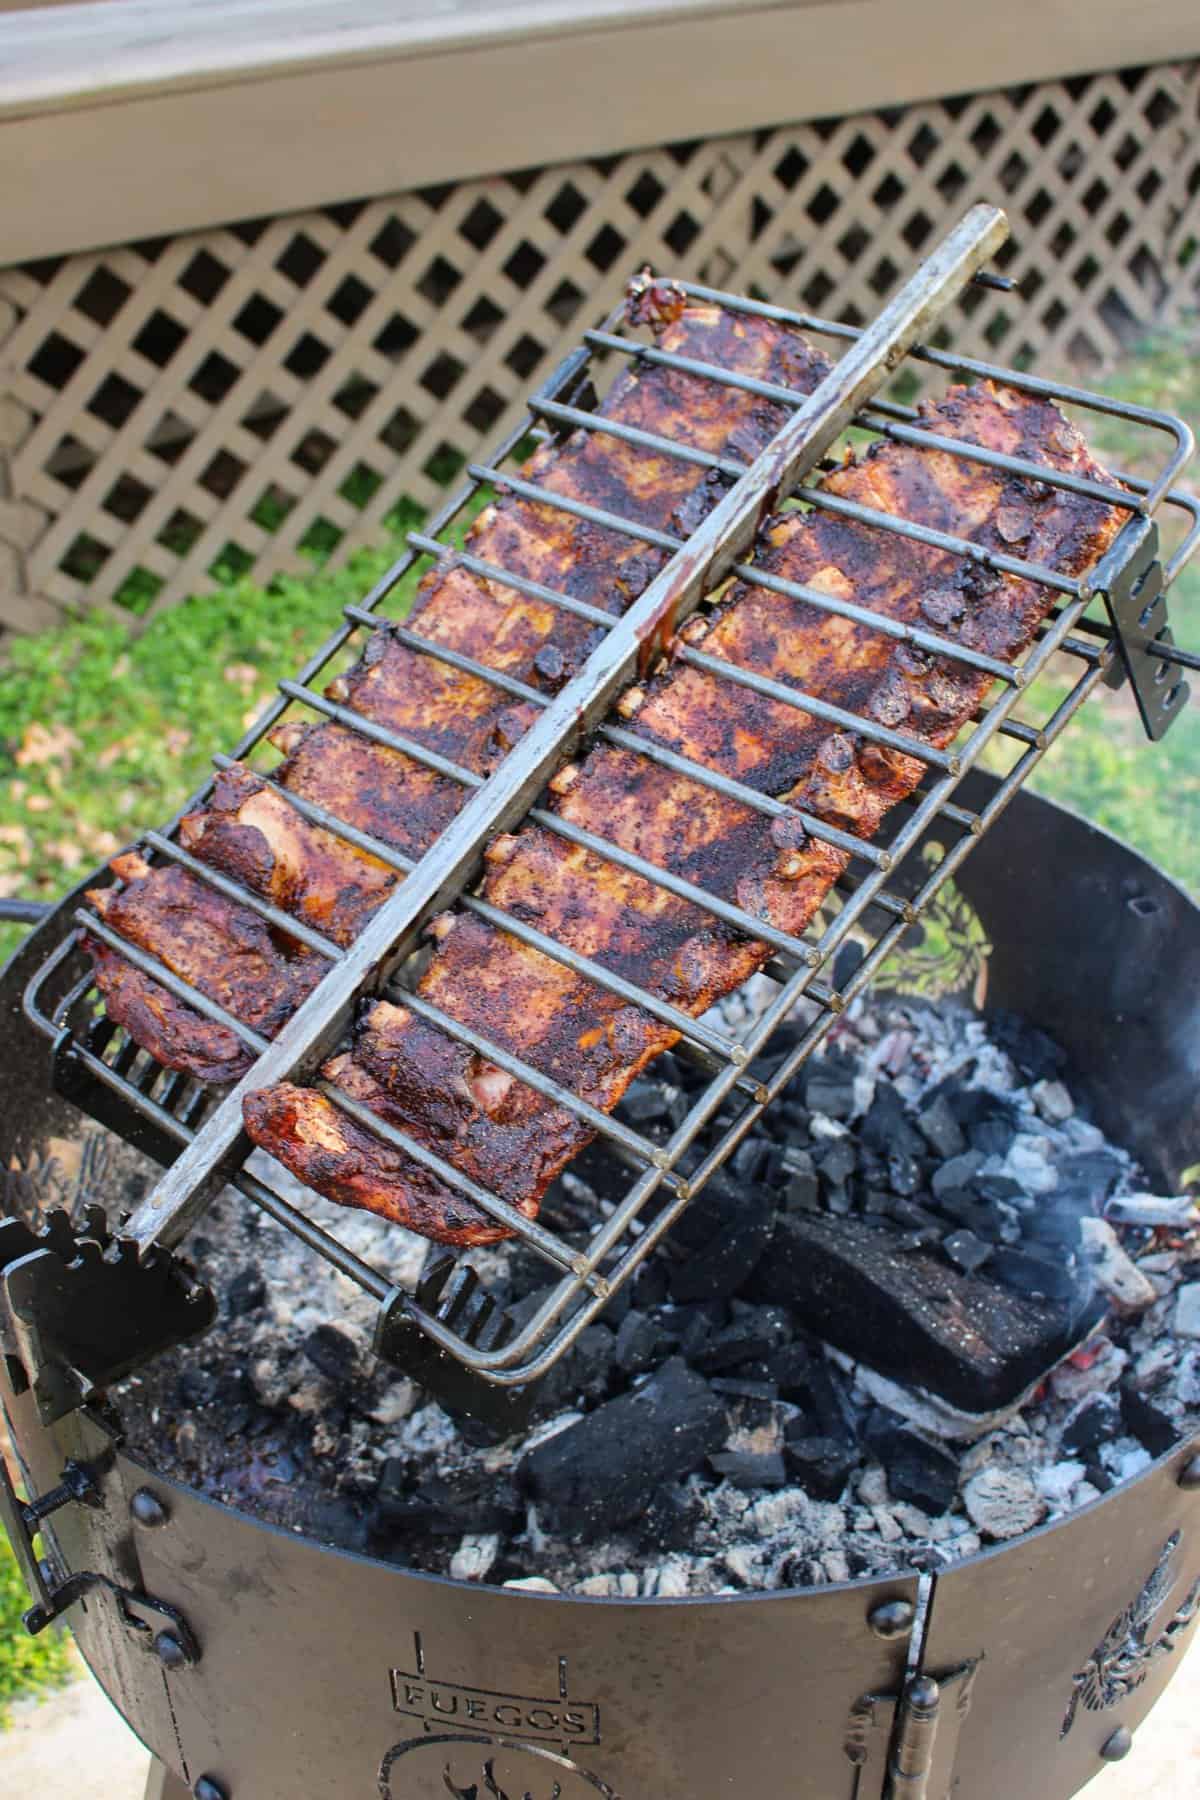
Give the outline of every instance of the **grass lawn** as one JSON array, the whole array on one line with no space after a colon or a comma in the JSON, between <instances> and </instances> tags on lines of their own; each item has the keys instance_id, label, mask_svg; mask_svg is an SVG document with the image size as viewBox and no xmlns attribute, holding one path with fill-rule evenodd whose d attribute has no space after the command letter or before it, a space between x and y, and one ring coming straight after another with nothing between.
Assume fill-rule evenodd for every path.
<instances>
[{"instance_id":1,"label":"grass lawn","mask_svg":"<svg viewBox=\"0 0 1200 1800\"><path fill-rule=\"evenodd\" d=\"M360 596L398 554L409 517L394 517L392 540L356 555L347 567L278 578L264 588L238 578L155 619L139 636L136 620L87 617L38 636L8 640L0 683L0 894L52 899L147 826L160 824L205 776L213 749L230 747L270 695L276 678L293 670L336 624L341 605ZM1033 785L1117 831L1200 894L1200 703L1190 708L1161 747L1146 743L1128 694L1098 694L1043 762ZM1123 398L1165 405L1200 425L1199 327L1147 342L1102 384ZM1171 605L1180 642L1200 643L1200 558L1177 585ZM1129 467L1137 454L1127 427L1112 421L1091 432L1099 453L1115 466ZM0 951L6 954L20 941L21 928L0 925ZM1047 691L1066 686L1065 679L1047 677Z\"/></svg>"}]
</instances>

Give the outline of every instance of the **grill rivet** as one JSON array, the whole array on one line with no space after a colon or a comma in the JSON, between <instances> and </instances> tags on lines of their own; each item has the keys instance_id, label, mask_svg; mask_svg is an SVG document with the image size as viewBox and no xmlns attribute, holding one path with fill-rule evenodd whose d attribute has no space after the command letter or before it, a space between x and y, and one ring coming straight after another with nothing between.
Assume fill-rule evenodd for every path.
<instances>
[{"instance_id":1,"label":"grill rivet","mask_svg":"<svg viewBox=\"0 0 1200 1800\"><path fill-rule=\"evenodd\" d=\"M189 1660L183 1645L175 1634L168 1631L162 1631L155 1636L154 1645L157 1655L165 1668L175 1669L185 1666Z\"/></svg>"},{"instance_id":2,"label":"grill rivet","mask_svg":"<svg viewBox=\"0 0 1200 1800\"><path fill-rule=\"evenodd\" d=\"M1104 1760L1114 1762L1124 1759L1131 1751L1133 1744L1132 1733L1128 1727L1122 1726L1115 1730L1102 1746L1100 1753Z\"/></svg>"},{"instance_id":3,"label":"grill rivet","mask_svg":"<svg viewBox=\"0 0 1200 1800\"><path fill-rule=\"evenodd\" d=\"M141 1488L133 1496L130 1503L131 1516L139 1524L148 1528L158 1527L166 1523L169 1516L167 1508L159 1498L149 1488Z\"/></svg>"},{"instance_id":4,"label":"grill rivet","mask_svg":"<svg viewBox=\"0 0 1200 1800\"><path fill-rule=\"evenodd\" d=\"M894 1600L877 1605L868 1615L868 1624L876 1636L886 1640L896 1639L907 1635L911 1632L915 1617L915 1607L907 1600Z\"/></svg>"},{"instance_id":5,"label":"grill rivet","mask_svg":"<svg viewBox=\"0 0 1200 1800\"><path fill-rule=\"evenodd\" d=\"M193 1789L194 1800L228 1800L227 1790L211 1776L205 1775L198 1779Z\"/></svg>"},{"instance_id":6,"label":"grill rivet","mask_svg":"<svg viewBox=\"0 0 1200 1800\"><path fill-rule=\"evenodd\" d=\"M1179 1478L1180 1487L1188 1491L1200 1489L1200 1454L1193 1457L1184 1467Z\"/></svg>"}]
</instances>

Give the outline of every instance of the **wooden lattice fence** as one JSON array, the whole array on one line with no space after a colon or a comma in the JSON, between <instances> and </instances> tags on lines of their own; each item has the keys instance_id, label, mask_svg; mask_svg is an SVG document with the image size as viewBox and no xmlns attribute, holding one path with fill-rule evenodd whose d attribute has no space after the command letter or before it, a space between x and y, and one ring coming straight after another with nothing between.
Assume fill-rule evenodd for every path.
<instances>
[{"instance_id":1,"label":"wooden lattice fence","mask_svg":"<svg viewBox=\"0 0 1200 1800\"><path fill-rule=\"evenodd\" d=\"M1101 362L1148 322L1195 305L1200 286L1200 135L1197 69L1157 67L698 142L388 196L0 271L0 624L28 630L82 604L125 607L144 618L234 567L266 578L315 548L337 557L378 536L400 499L432 503L486 434L518 416L522 395L617 295L624 276L644 263L861 321L950 220L975 197L1000 200L1014 223L1003 265L1019 282L1023 299L974 289L962 327L971 346L1048 365Z\"/></svg>"}]
</instances>

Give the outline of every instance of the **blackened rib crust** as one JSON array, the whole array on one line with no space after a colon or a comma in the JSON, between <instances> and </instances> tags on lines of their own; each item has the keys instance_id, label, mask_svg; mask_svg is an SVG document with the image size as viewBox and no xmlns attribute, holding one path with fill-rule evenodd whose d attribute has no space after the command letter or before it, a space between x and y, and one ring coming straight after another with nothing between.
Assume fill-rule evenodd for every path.
<instances>
[{"instance_id":1,"label":"blackened rib crust","mask_svg":"<svg viewBox=\"0 0 1200 1800\"><path fill-rule=\"evenodd\" d=\"M324 1072L391 1121L531 1215L551 1178L592 1136L574 1117L405 1009L380 1002L366 1011L352 1044ZM700 883L783 930L803 931L846 859L800 831L794 818L767 822L760 814L626 751L603 747L555 779L555 806L563 817ZM746 979L770 953L688 904L541 829L525 829L491 847L486 898L695 1015ZM449 915L419 991L455 1018L607 1111L644 1064L674 1041L671 1030L473 916ZM865 838L920 779L920 760L830 728L816 718L676 662L634 700L637 732L762 791L783 797ZM868 628L762 588L738 585L710 615L684 632L708 651L942 747L952 741L985 697L991 678L947 658L932 658ZM1052 591L830 513L791 513L769 523L758 557L764 568L1001 658L1023 652L1056 599ZM828 480L831 493L1080 575L1105 550L1121 521L1117 510L935 451L884 443ZM356 1131L330 1102L312 1090L286 1085L250 1096L244 1113L251 1137L318 1189L457 1245L491 1241L508 1233L444 1188L431 1220L428 1176ZM954 392L925 416L939 433L1028 457L1043 464L1103 479L1073 427L1049 404L986 384Z\"/></svg>"},{"instance_id":2,"label":"blackened rib crust","mask_svg":"<svg viewBox=\"0 0 1200 1800\"><path fill-rule=\"evenodd\" d=\"M308 823L245 768L222 774L210 803L184 821L181 838L192 853L341 944L349 943L400 879L389 866ZM477 773L488 774L528 727L537 709L404 645L385 625L371 636L357 665L329 684L329 697ZM335 722L306 726L287 722L271 735L285 758L272 780L412 857L426 849L458 811L466 791L457 781ZM571 676L602 634L600 626L468 571L450 551L422 580L408 625L424 636L551 693ZM618 616L642 591L667 559L666 551L509 493L485 507L468 534L466 548L475 556ZM540 447L523 472L530 481L657 529L686 536L719 500L726 484L695 464L648 452L601 433L578 432L561 445ZM600 409L601 416L709 451L753 460L783 423L785 411L748 393L673 369L635 362L618 377ZM808 393L828 369L828 361L791 328L687 300L668 283L638 283L630 294L631 317L654 326L665 349ZM233 1081L252 1065L254 1053L93 941L89 945L110 1011L162 1063L209 1081ZM150 934L169 967L167 917L177 909L178 871L154 870L140 875L139 913L164 915ZM255 1010L276 1030L304 994L265 964ZM189 963L194 986L220 1000L224 979L210 958ZM225 902L222 920L252 935L266 932L253 913ZM198 881L189 889L200 908L212 900Z\"/></svg>"}]
</instances>

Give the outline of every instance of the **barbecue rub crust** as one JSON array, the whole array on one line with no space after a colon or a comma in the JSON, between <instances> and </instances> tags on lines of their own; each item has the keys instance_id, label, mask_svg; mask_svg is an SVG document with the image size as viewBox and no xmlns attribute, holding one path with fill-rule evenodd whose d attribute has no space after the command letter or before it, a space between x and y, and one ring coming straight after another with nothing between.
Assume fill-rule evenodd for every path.
<instances>
[{"instance_id":1,"label":"barbecue rub crust","mask_svg":"<svg viewBox=\"0 0 1200 1800\"><path fill-rule=\"evenodd\" d=\"M630 752L605 745L554 778L552 806L562 818L699 885L792 936L803 932L846 863L846 855L804 832L799 809L866 839L922 778L921 760L679 661L677 655L623 708L634 731L797 809L775 820ZM379 1003L364 1013L350 1046L323 1073L454 1166L529 1213L559 1169L593 1134L570 1114L405 1008ZM489 901L694 1015L759 969L772 951L669 892L541 828L528 827L493 844L483 891ZM439 922L439 945L417 991L447 1014L606 1112L645 1063L675 1040L671 1029L472 915L457 913ZM707 652L939 748L952 743L988 694L990 675L761 586L740 583L682 634ZM763 570L858 603L899 624L920 624L959 645L1005 659L1021 655L1055 602L1054 591L836 513L788 511L767 524L757 550ZM929 448L884 442L828 478L830 493L1078 576L1106 550L1122 519L1119 510ZM1104 480L1075 430L1051 404L983 382L922 410L933 431ZM443 1237L426 1172L380 1144L354 1146L372 1158L369 1178L358 1164L354 1203ZM267 1092L247 1102L246 1127L255 1141L312 1182L313 1166L276 1127L275 1098ZM333 1103L314 1093L305 1103L306 1130L326 1143L344 1126ZM480 1212L464 1235L461 1197L443 1188L456 1243L490 1241L498 1228ZM337 1198L348 1191L330 1170L312 1184Z\"/></svg>"}]
</instances>

